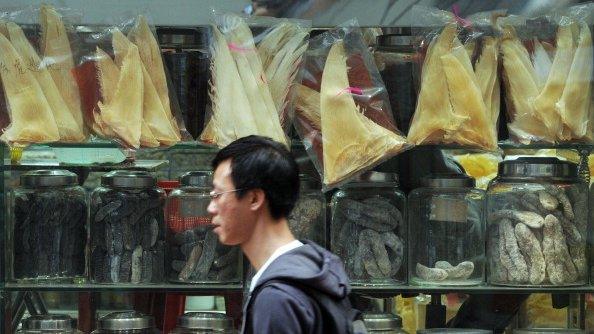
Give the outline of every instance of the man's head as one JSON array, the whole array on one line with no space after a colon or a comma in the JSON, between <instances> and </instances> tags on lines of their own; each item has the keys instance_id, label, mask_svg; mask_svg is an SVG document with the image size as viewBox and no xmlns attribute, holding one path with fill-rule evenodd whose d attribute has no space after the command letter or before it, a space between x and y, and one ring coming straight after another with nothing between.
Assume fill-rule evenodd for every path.
<instances>
[{"instance_id":1,"label":"man's head","mask_svg":"<svg viewBox=\"0 0 594 334\"><path fill-rule=\"evenodd\" d=\"M293 208L299 194L299 173L297 164L291 154L283 145L268 138L259 136L249 136L236 140L218 152L212 163L214 171L213 188L213 197L207 211L213 216L212 222L221 242L230 245L240 244L249 239L256 223L263 215L278 220L287 217Z\"/></svg>"}]
</instances>

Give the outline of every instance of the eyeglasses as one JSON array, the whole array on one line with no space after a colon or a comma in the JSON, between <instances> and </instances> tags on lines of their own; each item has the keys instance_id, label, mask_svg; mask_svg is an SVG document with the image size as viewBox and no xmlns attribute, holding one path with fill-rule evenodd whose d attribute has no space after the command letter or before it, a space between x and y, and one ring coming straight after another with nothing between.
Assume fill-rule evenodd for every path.
<instances>
[{"instance_id":1,"label":"eyeglasses","mask_svg":"<svg viewBox=\"0 0 594 334\"><path fill-rule=\"evenodd\" d=\"M227 193L238 192L236 191L246 190L246 188L239 188L241 189L236 189L225 191L219 192L215 192L214 190L209 193L209 195L212 200L216 200L220 198L223 194Z\"/></svg>"}]
</instances>

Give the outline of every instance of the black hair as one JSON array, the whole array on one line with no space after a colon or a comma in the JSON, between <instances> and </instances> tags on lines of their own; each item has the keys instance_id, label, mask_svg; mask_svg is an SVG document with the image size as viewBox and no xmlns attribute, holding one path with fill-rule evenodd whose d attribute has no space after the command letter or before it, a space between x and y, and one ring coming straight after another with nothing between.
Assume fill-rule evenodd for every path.
<instances>
[{"instance_id":1,"label":"black hair","mask_svg":"<svg viewBox=\"0 0 594 334\"><path fill-rule=\"evenodd\" d=\"M219 151L211 163L214 170L219 164L231 158L231 177L236 189L243 189L235 193L238 198L242 198L249 189L262 189L268 201L271 216L276 220L288 216L293 208L299 195L299 170L295 159L283 144L276 142L267 137L252 135L238 139Z\"/></svg>"}]
</instances>

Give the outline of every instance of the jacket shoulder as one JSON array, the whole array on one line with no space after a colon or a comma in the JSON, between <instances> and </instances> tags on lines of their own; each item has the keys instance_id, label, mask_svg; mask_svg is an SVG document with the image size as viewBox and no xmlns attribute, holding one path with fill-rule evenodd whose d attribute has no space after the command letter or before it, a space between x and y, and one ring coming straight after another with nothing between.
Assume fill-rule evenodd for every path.
<instances>
[{"instance_id":1,"label":"jacket shoulder","mask_svg":"<svg viewBox=\"0 0 594 334\"><path fill-rule=\"evenodd\" d=\"M254 333L311 333L315 323L316 313L311 301L304 292L295 287L286 284L274 282L262 287L253 300L250 312Z\"/></svg>"}]
</instances>

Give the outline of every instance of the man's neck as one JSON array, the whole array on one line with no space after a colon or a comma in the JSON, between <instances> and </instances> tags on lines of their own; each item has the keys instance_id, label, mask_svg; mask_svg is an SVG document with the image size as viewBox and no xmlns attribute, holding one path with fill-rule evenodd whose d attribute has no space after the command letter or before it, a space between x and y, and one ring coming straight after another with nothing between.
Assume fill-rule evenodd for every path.
<instances>
[{"instance_id":1,"label":"man's neck","mask_svg":"<svg viewBox=\"0 0 594 334\"><path fill-rule=\"evenodd\" d=\"M257 223L250 239L241 245L241 248L253 267L258 271L273 253L279 248L295 240L294 236L290 232L286 218L282 218L276 221L270 218L262 218L262 220Z\"/></svg>"}]
</instances>

